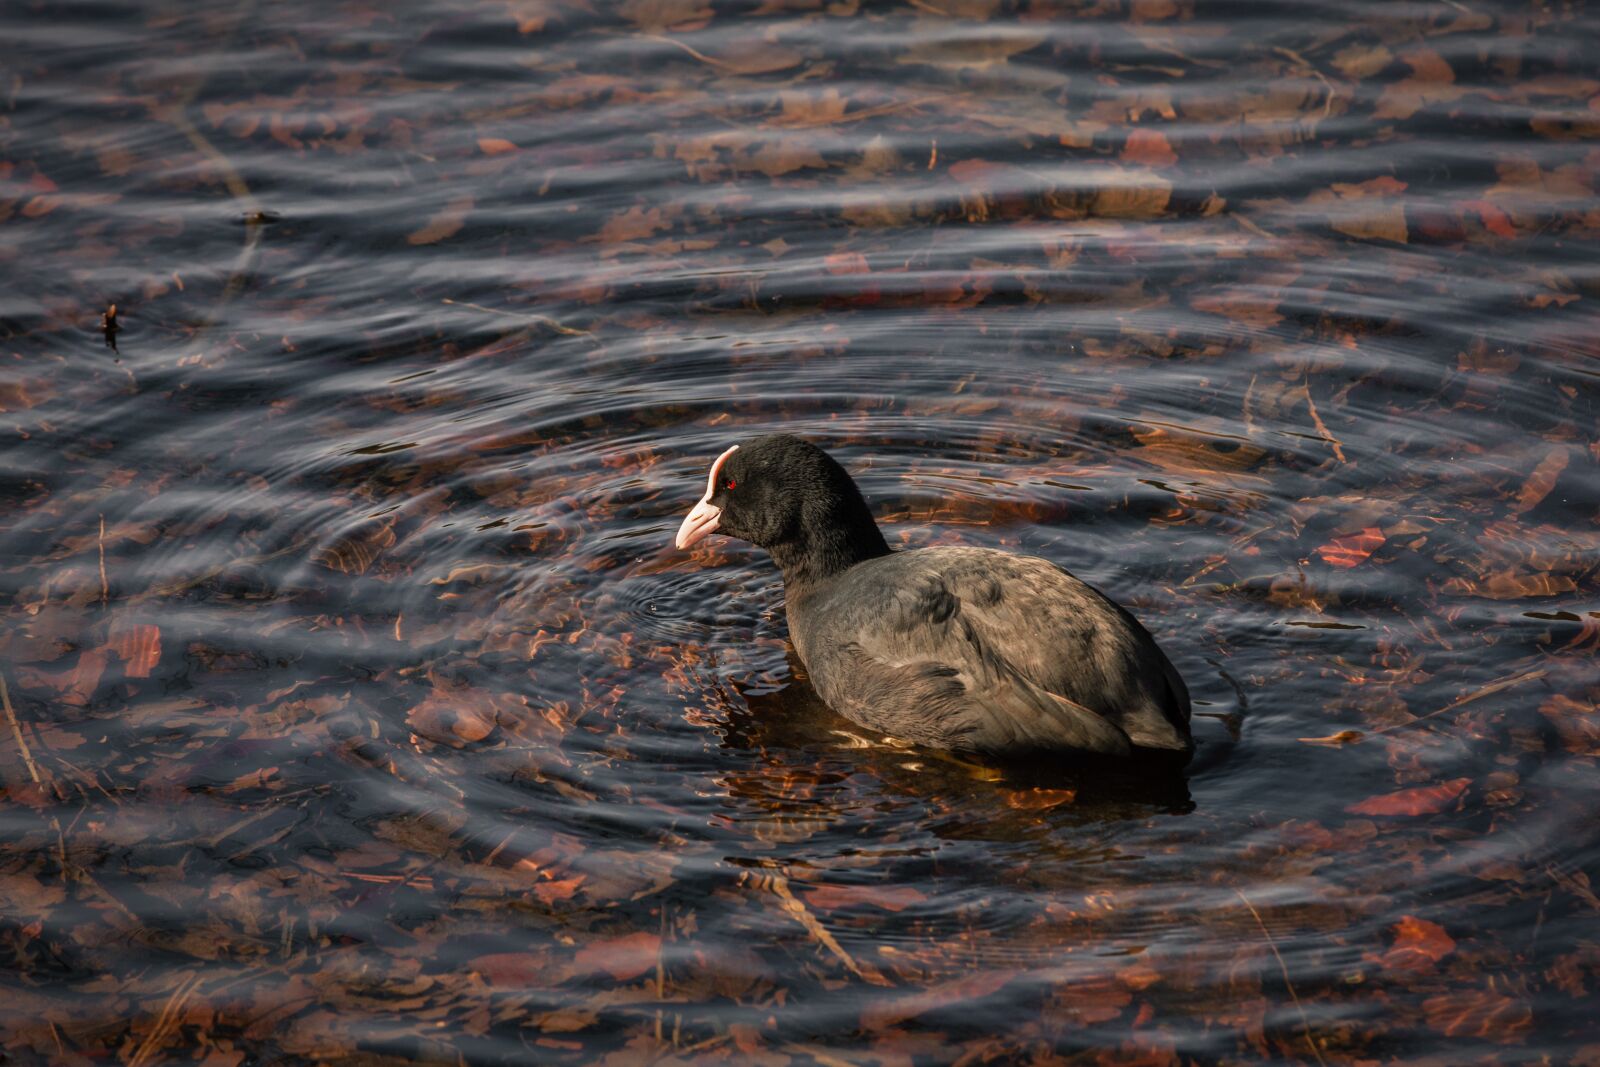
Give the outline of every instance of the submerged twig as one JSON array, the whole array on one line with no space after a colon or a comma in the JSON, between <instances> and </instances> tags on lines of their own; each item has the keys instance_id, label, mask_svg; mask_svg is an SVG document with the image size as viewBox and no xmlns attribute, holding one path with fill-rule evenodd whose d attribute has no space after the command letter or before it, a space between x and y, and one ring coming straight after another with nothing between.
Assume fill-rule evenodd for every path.
<instances>
[{"instance_id":1,"label":"submerged twig","mask_svg":"<svg viewBox=\"0 0 1600 1067\"><path fill-rule=\"evenodd\" d=\"M766 874L761 879L777 898L787 914L805 928L809 934L842 963L852 974L873 985L888 986L893 985L884 975L869 963L858 962L839 943L821 922L790 889L787 878L777 874Z\"/></svg>"},{"instance_id":2,"label":"submerged twig","mask_svg":"<svg viewBox=\"0 0 1600 1067\"><path fill-rule=\"evenodd\" d=\"M188 117L187 110L209 80L209 75L202 75L194 80L171 106L152 107L154 116L177 129L193 147L214 164L231 197L240 205L245 226L245 242L236 258L223 289L201 326L201 331L215 324L224 308L240 291L259 248L262 225L275 217L262 209L237 169L225 154L214 146ZM228 31L219 42L218 52L223 51L256 7L254 0L249 1L242 8ZM190 356L188 349L180 354L175 362L181 365Z\"/></svg>"},{"instance_id":3,"label":"submerged twig","mask_svg":"<svg viewBox=\"0 0 1600 1067\"><path fill-rule=\"evenodd\" d=\"M1301 1022L1304 1039L1318 1063L1326 1067L1326 1062L1312 1035L1308 1017L1290 978L1287 966L1271 934L1254 905L1241 890L1235 888L1234 892L1249 910L1266 941L1279 967L1284 984L1293 1002Z\"/></svg>"},{"instance_id":4,"label":"submerged twig","mask_svg":"<svg viewBox=\"0 0 1600 1067\"><path fill-rule=\"evenodd\" d=\"M1328 428L1321 418L1314 402L1309 385L1309 378L1301 385L1311 419L1322 439L1331 445L1335 457L1342 463L1348 462L1344 454L1341 444Z\"/></svg>"},{"instance_id":5,"label":"submerged twig","mask_svg":"<svg viewBox=\"0 0 1600 1067\"><path fill-rule=\"evenodd\" d=\"M28 771L34 783L42 784L40 776L13 709L4 675L0 672L0 699L3 703L4 710L18 745L21 754Z\"/></svg>"},{"instance_id":6,"label":"submerged twig","mask_svg":"<svg viewBox=\"0 0 1600 1067\"><path fill-rule=\"evenodd\" d=\"M1536 680L1548 673L1544 667L1507 677L1491 683L1436 710L1403 722L1373 730L1373 735L1382 735L1411 727L1437 716L1454 710L1467 704L1502 691L1522 682Z\"/></svg>"},{"instance_id":7,"label":"submerged twig","mask_svg":"<svg viewBox=\"0 0 1600 1067\"><path fill-rule=\"evenodd\" d=\"M151 1030L128 1062L128 1067L139 1067L150 1060L151 1055L159 1050L166 1037L180 1025L182 1011L200 981L199 973L191 973L170 995Z\"/></svg>"},{"instance_id":8,"label":"submerged twig","mask_svg":"<svg viewBox=\"0 0 1600 1067\"><path fill-rule=\"evenodd\" d=\"M442 300L444 304L469 308L482 312L536 323L547 327L561 334L571 336L594 336L591 331L565 326L554 319L540 314L523 312L516 312L497 309L474 303L446 298Z\"/></svg>"},{"instance_id":9,"label":"submerged twig","mask_svg":"<svg viewBox=\"0 0 1600 1067\"><path fill-rule=\"evenodd\" d=\"M1559 886L1581 899L1594 911L1600 912L1600 897L1583 881L1571 874L1561 872L1552 864L1546 864L1545 869L1546 874Z\"/></svg>"},{"instance_id":10,"label":"submerged twig","mask_svg":"<svg viewBox=\"0 0 1600 1067\"><path fill-rule=\"evenodd\" d=\"M686 43L659 34L642 34L644 39L677 47L692 57L717 69L734 73L739 73L738 66L708 55L697 50Z\"/></svg>"},{"instance_id":11,"label":"submerged twig","mask_svg":"<svg viewBox=\"0 0 1600 1067\"><path fill-rule=\"evenodd\" d=\"M99 518L98 548L99 552L99 573L101 589L101 602L103 609L108 603L108 586L105 562L105 522L103 512Z\"/></svg>"}]
</instances>

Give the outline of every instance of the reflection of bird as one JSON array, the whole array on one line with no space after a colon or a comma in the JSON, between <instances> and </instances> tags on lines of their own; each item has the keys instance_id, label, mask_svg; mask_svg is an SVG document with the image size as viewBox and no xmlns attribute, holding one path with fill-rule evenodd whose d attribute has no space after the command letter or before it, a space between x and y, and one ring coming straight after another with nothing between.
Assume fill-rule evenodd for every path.
<instances>
[{"instance_id":1,"label":"reflection of bird","mask_svg":"<svg viewBox=\"0 0 1600 1067\"><path fill-rule=\"evenodd\" d=\"M730 793L759 801L779 794L787 798L788 782L796 777L821 784L824 807L842 803L839 793L862 788L875 798L885 794L921 797L931 794L962 798L963 809L1003 836L1015 832L1015 817L1027 821L1037 813L1035 790L1043 790L1059 801L1062 789L1070 790L1070 803L1048 806L1052 823L1082 825L1127 818L1142 818L1154 811L1183 815L1196 809L1184 774L1150 774L1145 763L1111 760L1067 769L1048 752L1043 759L1006 759L1002 765L960 754L908 749L904 742L893 742L846 720L827 706L805 680L804 669L790 650L789 667L798 684L753 690L733 678L720 710L723 720L722 745L736 752L759 757L753 765L742 760L723 771ZM813 818L827 817L813 806L808 809ZM942 835L954 832L947 828L934 830Z\"/></svg>"},{"instance_id":2,"label":"reflection of bird","mask_svg":"<svg viewBox=\"0 0 1600 1067\"><path fill-rule=\"evenodd\" d=\"M836 711L870 728L931 747L1006 756L1049 753L1125 756L1147 752L1186 761L1192 749L1189 699L1184 683L1149 634L1131 615L1096 590L1045 560L981 548L937 547L891 553L850 475L821 449L790 435L772 435L726 450L713 462L705 493L678 529L677 546L685 549L715 531L766 548L783 572L790 636L815 688Z\"/></svg>"}]
</instances>

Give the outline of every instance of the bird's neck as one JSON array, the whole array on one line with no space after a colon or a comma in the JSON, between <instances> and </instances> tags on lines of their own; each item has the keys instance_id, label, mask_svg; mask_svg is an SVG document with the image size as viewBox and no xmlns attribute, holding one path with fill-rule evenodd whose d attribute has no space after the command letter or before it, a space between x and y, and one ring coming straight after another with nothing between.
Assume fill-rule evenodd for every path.
<instances>
[{"instance_id":1,"label":"bird's neck","mask_svg":"<svg viewBox=\"0 0 1600 1067\"><path fill-rule=\"evenodd\" d=\"M861 562L889 554L890 550L871 515L863 508L861 514L825 523L816 524L769 550L772 557L782 572L787 599L793 603Z\"/></svg>"}]
</instances>

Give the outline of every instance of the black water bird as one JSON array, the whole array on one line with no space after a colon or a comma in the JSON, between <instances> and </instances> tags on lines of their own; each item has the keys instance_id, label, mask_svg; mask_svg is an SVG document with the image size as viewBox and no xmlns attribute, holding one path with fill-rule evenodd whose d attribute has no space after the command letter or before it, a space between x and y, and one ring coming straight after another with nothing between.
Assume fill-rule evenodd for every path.
<instances>
[{"instance_id":1,"label":"black water bird","mask_svg":"<svg viewBox=\"0 0 1600 1067\"><path fill-rule=\"evenodd\" d=\"M1153 756L1181 764L1192 752L1189 697L1183 681L1144 626L1108 597L1046 560L984 548L949 546L891 552L852 477L823 450L793 435L769 435L725 450L712 464L705 491L675 536L678 549L687 548L714 532L744 540L767 550L782 571L790 637L815 689L834 710L869 728L929 747L1005 757L1071 754L1089 757Z\"/></svg>"}]
</instances>

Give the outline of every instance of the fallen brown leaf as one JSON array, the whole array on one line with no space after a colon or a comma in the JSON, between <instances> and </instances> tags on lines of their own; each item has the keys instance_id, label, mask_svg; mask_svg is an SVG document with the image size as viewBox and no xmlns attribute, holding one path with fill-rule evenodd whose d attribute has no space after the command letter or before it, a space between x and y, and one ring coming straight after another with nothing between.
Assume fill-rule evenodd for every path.
<instances>
[{"instance_id":1,"label":"fallen brown leaf","mask_svg":"<svg viewBox=\"0 0 1600 1067\"><path fill-rule=\"evenodd\" d=\"M408 235L407 240L409 244L416 246L432 244L452 236L461 230L467 216L476 204L472 195L464 195L454 199L438 212L431 217L423 227Z\"/></svg>"},{"instance_id":2,"label":"fallen brown leaf","mask_svg":"<svg viewBox=\"0 0 1600 1067\"><path fill-rule=\"evenodd\" d=\"M1540 462L1522 485L1510 510L1515 514L1520 515L1536 507L1553 489L1560 475L1569 463L1569 452L1565 446L1558 446L1551 449Z\"/></svg>"},{"instance_id":3,"label":"fallen brown leaf","mask_svg":"<svg viewBox=\"0 0 1600 1067\"><path fill-rule=\"evenodd\" d=\"M654 969L660 953L661 939L658 934L647 932L639 932L592 943L579 950L574 961L578 970L588 972L605 972L618 981L630 981Z\"/></svg>"},{"instance_id":4,"label":"fallen brown leaf","mask_svg":"<svg viewBox=\"0 0 1600 1067\"><path fill-rule=\"evenodd\" d=\"M1381 964L1389 970L1426 971L1455 951L1456 943L1442 927L1430 921L1406 915L1393 928L1395 942L1381 957Z\"/></svg>"},{"instance_id":5,"label":"fallen brown leaf","mask_svg":"<svg viewBox=\"0 0 1600 1067\"><path fill-rule=\"evenodd\" d=\"M1353 814L1389 816L1416 816L1443 812L1463 794L1471 783L1469 778L1458 778L1437 785L1413 788L1370 798L1346 807L1346 811Z\"/></svg>"},{"instance_id":6,"label":"fallen brown leaf","mask_svg":"<svg viewBox=\"0 0 1600 1067\"><path fill-rule=\"evenodd\" d=\"M1330 565L1345 568L1354 567L1371 556L1374 551L1385 543L1386 538L1379 527L1367 527L1358 532L1335 538L1315 549L1316 554Z\"/></svg>"},{"instance_id":7,"label":"fallen brown leaf","mask_svg":"<svg viewBox=\"0 0 1600 1067\"><path fill-rule=\"evenodd\" d=\"M868 905L892 912L899 912L910 906L927 901L925 894L909 886L841 885L816 884L805 887L804 898L809 906L830 911L840 908Z\"/></svg>"}]
</instances>

